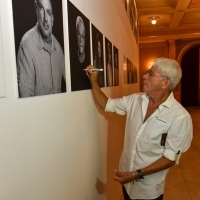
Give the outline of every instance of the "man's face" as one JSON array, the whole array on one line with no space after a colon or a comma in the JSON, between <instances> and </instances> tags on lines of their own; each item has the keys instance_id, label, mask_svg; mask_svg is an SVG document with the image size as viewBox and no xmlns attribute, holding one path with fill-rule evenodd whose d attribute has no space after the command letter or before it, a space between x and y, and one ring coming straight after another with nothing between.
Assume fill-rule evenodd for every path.
<instances>
[{"instance_id":1,"label":"man's face","mask_svg":"<svg viewBox=\"0 0 200 200\"><path fill-rule=\"evenodd\" d=\"M40 32L43 38L48 39L51 37L53 24L53 20L52 6L50 0L40 0L36 1L36 7L37 19Z\"/></svg>"},{"instance_id":2,"label":"man's face","mask_svg":"<svg viewBox=\"0 0 200 200\"><path fill-rule=\"evenodd\" d=\"M85 28L83 24L81 23L79 23L77 30L77 37L78 43L79 53L84 53L85 41Z\"/></svg>"},{"instance_id":3,"label":"man's face","mask_svg":"<svg viewBox=\"0 0 200 200\"><path fill-rule=\"evenodd\" d=\"M149 71L145 74L143 76L143 91L147 93L148 94L152 94L157 92L163 89L162 88L162 87L167 80L165 76L164 78L161 74L162 74L156 66L152 66Z\"/></svg>"},{"instance_id":4,"label":"man's face","mask_svg":"<svg viewBox=\"0 0 200 200\"><path fill-rule=\"evenodd\" d=\"M101 55L101 44L99 40L98 42L98 56L100 59Z\"/></svg>"}]
</instances>

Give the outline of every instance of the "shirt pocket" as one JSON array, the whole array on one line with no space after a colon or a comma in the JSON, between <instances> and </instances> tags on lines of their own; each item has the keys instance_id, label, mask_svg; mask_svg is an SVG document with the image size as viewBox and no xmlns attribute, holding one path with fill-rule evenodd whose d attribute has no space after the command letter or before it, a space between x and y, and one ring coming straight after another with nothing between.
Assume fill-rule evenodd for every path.
<instances>
[{"instance_id":1,"label":"shirt pocket","mask_svg":"<svg viewBox=\"0 0 200 200\"><path fill-rule=\"evenodd\" d=\"M137 148L138 146L138 151L144 152L155 153L159 153L163 152L165 146L161 145L161 141L163 138L163 134L165 134L167 135L170 125L167 121L163 119L158 117L155 117L148 121L148 122L146 125L146 126L139 139L138 138L138 143Z\"/></svg>"}]
</instances>

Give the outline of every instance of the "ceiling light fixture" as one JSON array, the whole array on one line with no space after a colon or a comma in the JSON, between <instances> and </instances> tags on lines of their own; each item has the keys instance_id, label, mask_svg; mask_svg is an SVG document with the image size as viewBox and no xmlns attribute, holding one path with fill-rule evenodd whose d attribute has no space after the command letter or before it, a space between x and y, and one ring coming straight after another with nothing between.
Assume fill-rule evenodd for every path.
<instances>
[{"instance_id":1,"label":"ceiling light fixture","mask_svg":"<svg viewBox=\"0 0 200 200\"><path fill-rule=\"evenodd\" d=\"M152 21L151 22L154 26L157 22L157 20L161 17L156 16L152 16L152 17L147 18Z\"/></svg>"}]
</instances>

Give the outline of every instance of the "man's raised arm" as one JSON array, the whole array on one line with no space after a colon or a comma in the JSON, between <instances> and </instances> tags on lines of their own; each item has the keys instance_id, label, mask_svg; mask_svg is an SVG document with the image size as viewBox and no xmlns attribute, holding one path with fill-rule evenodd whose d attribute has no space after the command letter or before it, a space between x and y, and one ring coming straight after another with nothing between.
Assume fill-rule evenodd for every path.
<instances>
[{"instance_id":1,"label":"man's raised arm","mask_svg":"<svg viewBox=\"0 0 200 200\"><path fill-rule=\"evenodd\" d=\"M101 108L101 109L105 110L105 109L108 99L104 93L102 92L98 83L98 72L94 71L91 70L95 68L95 67L91 65L90 65L87 67L88 71L87 69L86 73L90 81L92 89L93 95L95 99L95 100Z\"/></svg>"}]
</instances>

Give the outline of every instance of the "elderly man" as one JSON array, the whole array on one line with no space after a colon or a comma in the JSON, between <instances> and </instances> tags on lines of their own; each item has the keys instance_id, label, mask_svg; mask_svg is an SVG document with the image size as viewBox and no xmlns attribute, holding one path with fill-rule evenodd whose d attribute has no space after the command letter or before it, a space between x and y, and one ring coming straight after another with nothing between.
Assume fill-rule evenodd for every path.
<instances>
[{"instance_id":1,"label":"elderly man","mask_svg":"<svg viewBox=\"0 0 200 200\"><path fill-rule=\"evenodd\" d=\"M127 115L124 143L124 147L120 161L120 170L114 170L114 180L123 185L123 191L125 200L136 199L140 199L163 200L163 195L166 175L170 167L179 163L180 156L190 147L193 129L191 118L187 111L174 99L173 90L180 80L182 75L181 69L177 62L173 60L165 58L157 58L151 68L143 77L143 87L144 93L139 93L116 99L108 99L100 89L97 82L97 73L90 70L94 67L89 65L87 74L91 83L94 97L102 109L109 112L115 112L122 115Z\"/></svg>"},{"instance_id":2,"label":"elderly man","mask_svg":"<svg viewBox=\"0 0 200 200\"><path fill-rule=\"evenodd\" d=\"M91 64L90 57L90 56L86 54L85 49L85 40L86 42L85 27L84 22L81 16L77 16L76 21L76 33L78 49L77 50L74 54L73 53L70 60L71 74L71 79L72 85L71 83L72 91L84 90L85 89L91 89L90 84L86 75L84 71L83 70L90 62Z\"/></svg>"},{"instance_id":3,"label":"elderly man","mask_svg":"<svg viewBox=\"0 0 200 200\"><path fill-rule=\"evenodd\" d=\"M61 87L62 77L65 81L65 72L64 55L60 45L52 33L53 22L54 20L52 6L50 0L35 0L35 7L37 18L37 22L36 26L27 32L26 32L21 41L18 53L17 62L18 85L19 91L19 97L26 97L44 95L57 93L61 93Z\"/></svg>"}]
</instances>

